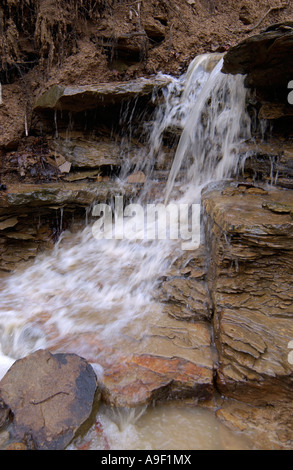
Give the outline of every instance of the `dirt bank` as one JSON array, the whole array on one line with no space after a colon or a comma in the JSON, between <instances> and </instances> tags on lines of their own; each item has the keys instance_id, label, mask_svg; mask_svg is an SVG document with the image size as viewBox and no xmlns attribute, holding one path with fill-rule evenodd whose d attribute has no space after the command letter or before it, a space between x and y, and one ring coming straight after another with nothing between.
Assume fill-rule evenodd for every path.
<instances>
[{"instance_id":1,"label":"dirt bank","mask_svg":"<svg viewBox=\"0 0 293 470\"><path fill-rule=\"evenodd\" d=\"M2 84L2 104L0 108L0 148L15 148L29 130L32 104L39 91L54 83L73 84L94 84L116 80L125 80L161 72L177 75L185 70L195 55L205 52L225 51L241 40L273 23L284 21L293 17L293 4L276 2L244 0L240 2L213 0L146 0L136 1L114 0L71 0L67 1L47 0L2 0L0 8L0 80Z\"/></svg>"}]
</instances>

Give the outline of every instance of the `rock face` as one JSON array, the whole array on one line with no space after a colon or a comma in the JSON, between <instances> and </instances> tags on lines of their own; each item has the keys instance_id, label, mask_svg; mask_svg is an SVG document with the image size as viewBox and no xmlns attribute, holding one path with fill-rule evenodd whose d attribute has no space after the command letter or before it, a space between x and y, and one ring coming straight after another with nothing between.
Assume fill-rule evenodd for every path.
<instances>
[{"instance_id":1,"label":"rock face","mask_svg":"<svg viewBox=\"0 0 293 470\"><path fill-rule=\"evenodd\" d=\"M291 259L292 255L293 220L289 210L293 202L293 192L275 189L258 195L246 193L228 196L216 191L204 196L204 207L208 217L207 232L210 242L211 263L209 276L214 308L214 327L216 344L219 355L219 367L217 373L217 384L220 394L252 403L267 403L277 400L287 402L292 400L293 369L288 360L288 344L293 337L292 312L292 289L293 275ZM284 213L269 210L271 203L288 208Z\"/></svg>"},{"instance_id":2,"label":"rock face","mask_svg":"<svg viewBox=\"0 0 293 470\"><path fill-rule=\"evenodd\" d=\"M12 434L14 440L23 440L27 446L40 450L60 450L66 447L82 424L88 419L92 411L97 385L95 373L89 364L83 359L73 354L52 354L45 350L40 350L14 363L0 382L0 398L10 409L13 415Z\"/></svg>"},{"instance_id":3,"label":"rock face","mask_svg":"<svg viewBox=\"0 0 293 470\"><path fill-rule=\"evenodd\" d=\"M263 142L257 141L253 144L245 145L243 149L243 158L244 176L251 181L255 179L261 183L275 184L279 187L293 189L293 147L292 143L289 139L284 142L275 138L271 138Z\"/></svg>"},{"instance_id":4,"label":"rock face","mask_svg":"<svg viewBox=\"0 0 293 470\"><path fill-rule=\"evenodd\" d=\"M272 98L281 91L286 92L289 81L292 80L293 72L292 56L293 42L293 21L273 25L260 34L250 37L228 51L224 60L223 72L235 74L247 74L247 78L246 82L249 87L260 89L268 97Z\"/></svg>"},{"instance_id":5,"label":"rock face","mask_svg":"<svg viewBox=\"0 0 293 470\"><path fill-rule=\"evenodd\" d=\"M162 281L159 290L158 298L165 303L168 315L179 320L189 321L193 322L204 321L210 322L212 317L212 307L210 299L210 294L208 290L207 277L207 260L204 246L202 246L192 255L183 255L174 263Z\"/></svg>"}]
</instances>

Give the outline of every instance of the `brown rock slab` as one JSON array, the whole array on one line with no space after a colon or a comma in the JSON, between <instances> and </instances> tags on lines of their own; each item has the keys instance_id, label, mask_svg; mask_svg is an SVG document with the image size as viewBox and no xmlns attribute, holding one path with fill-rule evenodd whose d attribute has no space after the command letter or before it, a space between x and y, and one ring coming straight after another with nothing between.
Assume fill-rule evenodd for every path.
<instances>
[{"instance_id":1,"label":"brown rock slab","mask_svg":"<svg viewBox=\"0 0 293 470\"><path fill-rule=\"evenodd\" d=\"M68 139L59 137L58 139L54 139L49 143L49 147L52 152L65 160L70 164L69 172L71 168L71 165L73 169L95 169L104 166L121 166L122 162L121 150L118 144L112 141L101 141L88 139L81 137ZM64 162L59 169L65 165Z\"/></svg>"},{"instance_id":2,"label":"brown rock slab","mask_svg":"<svg viewBox=\"0 0 293 470\"><path fill-rule=\"evenodd\" d=\"M11 228L18 224L18 218L16 217L11 217L11 218L3 220L0 223L0 230L4 230L8 228Z\"/></svg>"},{"instance_id":3,"label":"brown rock slab","mask_svg":"<svg viewBox=\"0 0 293 470\"><path fill-rule=\"evenodd\" d=\"M210 246L211 258L209 281L215 307L214 325L216 346L219 354L219 367L217 373L217 382L220 392L225 395L236 399L241 396L242 401L263 404L278 400L286 402L292 400L293 369L288 360L288 345L293 336L293 300L292 293L293 273L291 260L293 247L293 221L289 213L271 212L264 205L272 203L290 207L293 201L293 191L272 189L265 195L240 194L230 197L215 191L204 196L204 205L209 220L207 229L213 236Z\"/></svg>"},{"instance_id":4,"label":"brown rock slab","mask_svg":"<svg viewBox=\"0 0 293 470\"><path fill-rule=\"evenodd\" d=\"M50 109L54 109L65 110L75 112L80 112L119 103L126 99L137 98L137 96L142 96L151 95L154 89L159 89L167 85L170 80L163 78L154 77L149 79L141 78L131 81L124 82L102 83L95 86L80 86L68 87L60 85L54 85L39 96L34 106L35 111Z\"/></svg>"},{"instance_id":5,"label":"brown rock slab","mask_svg":"<svg viewBox=\"0 0 293 470\"><path fill-rule=\"evenodd\" d=\"M10 213L13 211L17 212L24 208L32 210L42 207L61 206L59 207L72 206L88 207L93 203L99 201L107 201L112 196L124 194L131 195L137 194L137 187L132 185L125 185L122 189L120 185L110 181L95 182L81 181L75 182L60 182L54 183L9 185L8 191L0 198L0 215Z\"/></svg>"},{"instance_id":6,"label":"brown rock slab","mask_svg":"<svg viewBox=\"0 0 293 470\"><path fill-rule=\"evenodd\" d=\"M167 316L160 311L159 319L155 313L148 316L148 325L141 329L132 328L128 326L122 333L119 340L115 337L115 347L110 345L94 333L85 333L78 336L65 338L57 342L54 350L71 351L77 351L92 364L96 364L103 369L103 374L97 378L101 392L102 400L109 405L123 407L131 407L149 404L154 400L164 400L191 398L199 400L209 400L212 396L214 389L213 377L214 367L214 359L211 347L211 332L208 324L202 323L186 323Z\"/></svg>"},{"instance_id":7,"label":"brown rock slab","mask_svg":"<svg viewBox=\"0 0 293 470\"><path fill-rule=\"evenodd\" d=\"M231 47L225 56L223 70L224 73L241 74L247 74L247 84L252 87L263 89L264 88L272 89L281 88L287 89L288 82L292 80L293 72L291 56L293 44L293 22L289 21L285 23L273 25L260 34L254 35L246 39L234 47Z\"/></svg>"},{"instance_id":8,"label":"brown rock slab","mask_svg":"<svg viewBox=\"0 0 293 470\"><path fill-rule=\"evenodd\" d=\"M91 366L82 358L74 354L53 354L45 350L40 350L15 362L0 382L0 396L3 401L10 409L13 415L12 436L14 440L26 443L33 443L34 448L46 450L60 450L66 447L82 424L88 419L92 411L97 385L96 376Z\"/></svg>"}]
</instances>

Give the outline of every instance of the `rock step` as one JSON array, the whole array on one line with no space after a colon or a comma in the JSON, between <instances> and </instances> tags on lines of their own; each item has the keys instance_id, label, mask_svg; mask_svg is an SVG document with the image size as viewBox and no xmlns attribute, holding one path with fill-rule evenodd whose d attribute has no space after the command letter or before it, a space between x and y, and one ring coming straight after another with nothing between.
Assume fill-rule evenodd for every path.
<instances>
[{"instance_id":1,"label":"rock step","mask_svg":"<svg viewBox=\"0 0 293 470\"><path fill-rule=\"evenodd\" d=\"M215 311L213 322L217 349L219 354L219 368L217 372L217 384L220 392L227 396L256 404L278 400L286 402L292 400L293 371L288 358L288 344L293 339L292 310L293 300L292 293L293 273L291 260L293 247L293 219L289 211L293 204L293 190L270 189L262 194L237 193L229 197L225 191L216 191L205 194L203 203L207 217L206 229L210 242L208 249L211 254L211 263L208 277ZM280 211L280 207L287 208Z\"/></svg>"},{"instance_id":2,"label":"rock step","mask_svg":"<svg viewBox=\"0 0 293 470\"><path fill-rule=\"evenodd\" d=\"M132 81L122 82L104 83L93 86L82 86L68 87L60 85L55 85L42 93L35 102L34 111L52 110L64 110L77 113L100 107L104 107L115 104L120 103L124 100L136 99L141 96L151 96L154 91L166 86L171 81L166 77L155 77L151 78L140 78Z\"/></svg>"},{"instance_id":3,"label":"rock step","mask_svg":"<svg viewBox=\"0 0 293 470\"><path fill-rule=\"evenodd\" d=\"M134 330L127 328L115 342L113 347L106 343L96 334L90 332L62 338L49 348L53 352L63 351L67 352L76 351L87 359L95 367L95 363L99 370L103 367L103 373L98 376L98 382L104 402L111 406L132 407L148 404L154 401L191 398L201 401L211 399L214 392L214 363L215 359L212 344L210 326L206 323L188 323L177 320L163 313L161 304L157 304L156 308L148 318L148 326L142 330L141 327Z\"/></svg>"}]
</instances>

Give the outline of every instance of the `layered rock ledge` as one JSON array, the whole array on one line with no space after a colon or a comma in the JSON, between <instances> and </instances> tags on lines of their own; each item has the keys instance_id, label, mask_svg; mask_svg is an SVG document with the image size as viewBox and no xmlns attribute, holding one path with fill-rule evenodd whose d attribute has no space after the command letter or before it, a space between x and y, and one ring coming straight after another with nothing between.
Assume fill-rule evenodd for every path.
<instances>
[{"instance_id":1,"label":"layered rock ledge","mask_svg":"<svg viewBox=\"0 0 293 470\"><path fill-rule=\"evenodd\" d=\"M124 100L136 99L141 96L152 95L153 92L165 86L169 83L170 79L162 77L162 78L155 77L150 79L142 78L127 82L119 82L99 84L95 86L83 86L69 87L58 85L53 86L38 97L34 106L34 111L47 110L59 110L79 112L120 103Z\"/></svg>"},{"instance_id":2,"label":"layered rock ledge","mask_svg":"<svg viewBox=\"0 0 293 470\"><path fill-rule=\"evenodd\" d=\"M210 271L209 276L214 308L214 318L213 322L217 349L219 354L219 367L217 373L217 387L223 395L256 404L261 404L277 401L291 402L292 398L293 369L288 360L288 344L293 339L292 311L292 289L293 275L291 259L292 255L293 222L291 210L293 206L293 191L272 189L259 194L251 194L248 189L244 193L230 192L227 187L223 192L219 191L208 193L204 196L204 206L207 216L207 235L209 239L210 259Z\"/></svg>"}]
</instances>

